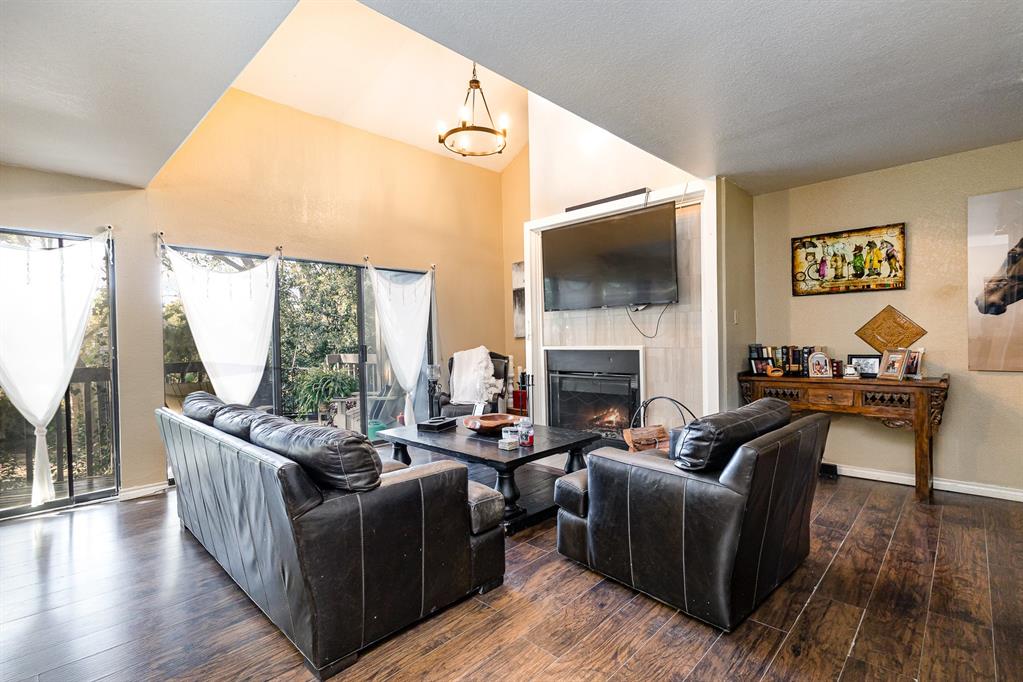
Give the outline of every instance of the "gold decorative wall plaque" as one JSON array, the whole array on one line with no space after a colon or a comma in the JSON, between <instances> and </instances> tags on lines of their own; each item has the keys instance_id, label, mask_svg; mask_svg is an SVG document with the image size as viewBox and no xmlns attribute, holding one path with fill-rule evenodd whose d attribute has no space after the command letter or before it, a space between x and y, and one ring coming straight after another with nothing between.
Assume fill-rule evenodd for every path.
<instances>
[{"instance_id":1,"label":"gold decorative wall plaque","mask_svg":"<svg viewBox=\"0 0 1023 682\"><path fill-rule=\"evenodd\" d=\"M928 332L892 306L888 305L854 333L876 351L883 352L888 349L909 347Z\"/></svg>"}]
</instances>

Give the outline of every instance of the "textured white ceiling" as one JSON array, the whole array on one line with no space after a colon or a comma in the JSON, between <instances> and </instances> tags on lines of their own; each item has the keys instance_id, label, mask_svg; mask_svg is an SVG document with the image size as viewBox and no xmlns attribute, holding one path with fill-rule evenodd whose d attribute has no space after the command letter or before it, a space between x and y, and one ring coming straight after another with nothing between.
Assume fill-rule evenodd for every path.
<instances>
[{"instance_id":1,"label":"textured white ceiling","mask_svg":"<svg viewBox=\"0 0 1023 682\"><path fill-rule=\"evenodd\" d=\"M437 122L442 121L453 128L471 75L471 60L352 0L302 0L236 80L233 87L308 112L455 159L462 159L437 143ZM496 124L501 113L507 114L510 125L508 146L502 154L463 160L496 171L502 170L527 143L527 90L481 67L478 73Z\"/></svg>"},{"instance_id":2,"label":"textured white ceiling","mask_svg":"<svg viewBox=\"0 0 1023 682\"><path fill-rule=\"evenodd\" d=\"M366 4L460 53L472 56L510 79L661 158L698 176L726 175L753 193L760 193L1023 138L1023 3L1018 0L930 0L872 1L746 0L550 2L543 0L363 0Z\"/></svg>"},{"instance_id":3,"label":"textured white ceiling","mask_svg":"<svg viewBox=\"0 0 1023 682\"><path fill-rule=\"evenodd\" d=\"M297 0L172 0L127 2L116 0L0 0L0 162L142 186L146 185L179 146L293 7Z\"/></svg>"}]
</instances>

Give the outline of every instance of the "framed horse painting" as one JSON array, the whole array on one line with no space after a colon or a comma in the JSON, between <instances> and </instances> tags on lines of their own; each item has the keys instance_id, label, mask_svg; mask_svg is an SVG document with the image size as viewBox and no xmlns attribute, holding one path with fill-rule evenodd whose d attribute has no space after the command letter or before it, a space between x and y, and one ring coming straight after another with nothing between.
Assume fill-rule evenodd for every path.
<instances>
[{"instance_id":1,"label":"framed horse painting","mask_svg":"<svg viewBox=\"0 0 1023 682\"><path fill-rule=\"evenodd\" d=\"M799 296L885 290L905 289L906 283L906 254L905 223L892 224L792 238L792 296Z\"/></svg>"},{"instance_id":2,"label":"framed horse painting","mask_svg":"<svg viewBox=\"0 0 1023 682\"><path fill-rule=\"evenodd\" d=\"M967 218L968 312L968 365L970 370L1023 371L1023 188L969 197Z\"/></svg>"}]
</instances>

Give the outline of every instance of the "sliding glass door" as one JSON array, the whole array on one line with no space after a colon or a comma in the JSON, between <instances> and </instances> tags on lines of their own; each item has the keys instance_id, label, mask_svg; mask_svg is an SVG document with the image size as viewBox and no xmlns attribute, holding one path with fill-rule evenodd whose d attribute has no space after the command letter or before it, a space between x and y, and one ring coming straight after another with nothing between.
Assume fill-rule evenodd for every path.
<instances>
[{"instance_id":1,"label":"sliding glass door","mask_svg":"<svg viewBox=\"0 0 1023 682\"><path fill-rule=\"evenodd\" d=\"M301 421L325 423L365 433L375 440L379 430L395 426L403 408L404 396L393 375L377 327L371 290L363 267L333 262L283 258L278 269L278 294L273 335L264 381L252 405ZM193 390L213 391L187 326L173 275L165 258L163 278L165 401L170 408L180 410L183 397ZM220 269L245 269L259 262L261 257L204 250L182 249L194 262ZM425 379L416 402L425 417L428 411ZM418 276L422 273L387 270L382 271L397 278Z\"/></svg>"},{"instance_id":2,"label":"sliding glass door","mask_svg":"<svg viewBox=\"0 0 1023 682\"><path fill-rule=\"evenodd\" d=\"M78 362L57 413L48 426L47 438L55 490L57 499L40 508L58 507L117 494L118 483L116 364L114 321L113 245L111 245L106 265L92 308ZM0 389L0 518L40 509L30 507L34 462L34 430ZM81 236L0 228L0 242L31 248L58 248L69 241L87 239Z\"/></svg>"},{"instance_id":3,"label":"sliding glass door","mask_svg":"<svg viewBox=\"0 0 1023 682\"><path fill-rule=\"evenodd\" d=\"M372 287L368 277L363 277L362 288L364 311L363 339L365 359L364 363L367 413L366 433L374 441L378 431L397 426L399 417L404 412L404 392L399 384L391 366L376 315ZM426 367L432 360L432 334L428 334L428 349L421 370L414 402L417 420L423 420L429 417L428 384L426 377ZM378 269L378 273L396 282L401 282L418 278L422 273Z\"/></svg>"},{"instance_id":4,"label":"sliding glass door","mask_svg":"<svg viewBox=\"0 0 1023 682\"><path fill-rule=\"evenodd\" d=\"M349 265L312 261L284 259L279 269L278 311L279 315L280 381L281 396L279 413L295 419L312 421L332 419L334 425L356 431L363 431L359 400L331 401L359 393L359 268Z\"/></svg>"},{"instance_id":5,"label":"sliding glass door","mask_svg":"<svg viewBox=\"0 0 1023 682\"><path fill-rule=\"evenodd\" d=\"M162 259L161 282L161 294L163 315L164 385L164 395L165 405L180 412L184 397L194 391L213 392L213 387L202 363L186 319L176 280L165 254ZM252 256L219 252L190 250L182 252L185 257L198 265L222 272L234 272L248 269L259 263L263 259ZM273 367L273 357L271 353L258 389L250 405L272 411L277 404Z\"/></svg>"}]
</instances>

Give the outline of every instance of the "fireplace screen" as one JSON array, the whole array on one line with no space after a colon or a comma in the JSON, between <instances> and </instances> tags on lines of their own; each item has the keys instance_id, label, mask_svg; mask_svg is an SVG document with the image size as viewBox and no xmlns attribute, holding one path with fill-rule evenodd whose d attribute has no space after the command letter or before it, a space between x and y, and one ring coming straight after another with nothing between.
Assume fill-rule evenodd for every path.
<instances>
[{"instance_id":1,"label":"fireplace screen","mask_svg":"<svg viewBox=\"0 0 1023 682\"><path fill-rule=\"evenodd\" d=\"M549 372L550 425L596 433L606 440L623 441L622 430L628 427L633 414L638 405L638 379L637 375L615 374L597 374L577 372Z\"/></svg>"}]
</instances>

